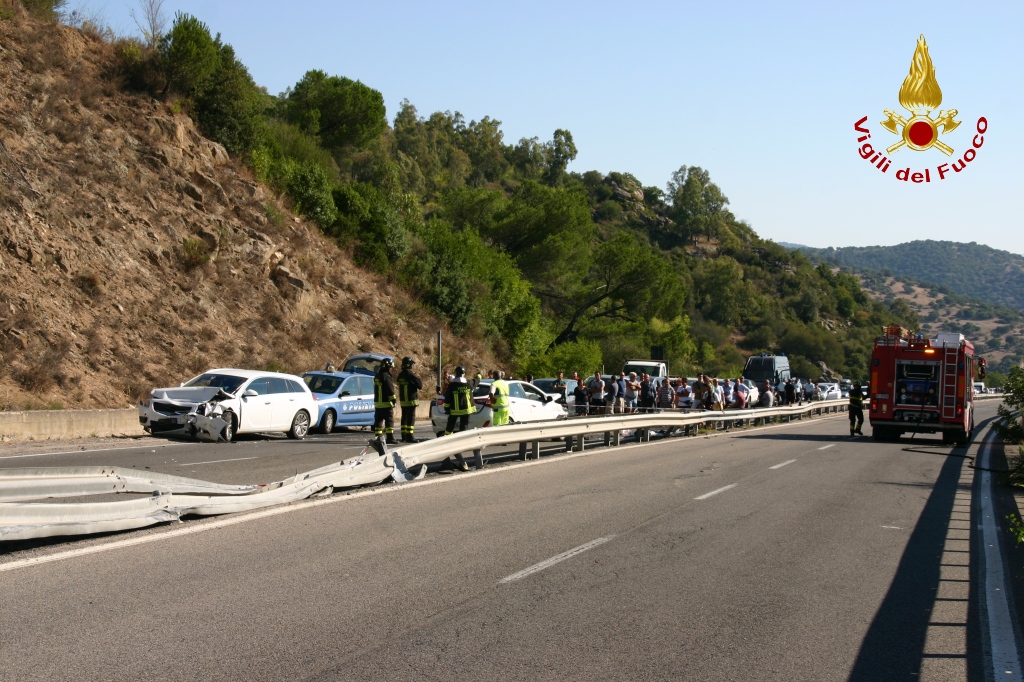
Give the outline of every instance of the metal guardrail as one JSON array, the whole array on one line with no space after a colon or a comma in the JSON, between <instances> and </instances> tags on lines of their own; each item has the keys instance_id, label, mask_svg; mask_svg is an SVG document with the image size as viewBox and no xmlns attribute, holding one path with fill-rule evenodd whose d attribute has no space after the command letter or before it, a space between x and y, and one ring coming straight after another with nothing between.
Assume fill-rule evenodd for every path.
<instances>
[{"instance_id":1,"label":"metal guardrail","mask_svg":"<svg viewBox=\"0 0 1024 682\"><path fill-rule=\"evenodd\" d=\"M786 407L717 411L662 411L624 415L609 415L476 429L414 444L405 444L382 454L368 448L354 460L339 462L267 485L230 486L174 476L108 467L85 467L0 469L0 521L0 541L107 532L139 528L192 515L215 515L256 509L291 502L336 489L379 483L390 477L397 482L406 482L424 476L427 465L472 451L478 468L484 466L483 451L489 447L519 444L522 458L539 457L542 440L565 439L567 450L584 450L587 437L602 436L604 445L619 445L624 432L633 432L641 443L649 440L651 429L682 429L687 433L696 433L701 426L725 427L835 413L847 410L847 400L817 401ZM42 503L29 500L121 492L151 493L151 497L111 502Z\"/></svg>"}]
</instances>

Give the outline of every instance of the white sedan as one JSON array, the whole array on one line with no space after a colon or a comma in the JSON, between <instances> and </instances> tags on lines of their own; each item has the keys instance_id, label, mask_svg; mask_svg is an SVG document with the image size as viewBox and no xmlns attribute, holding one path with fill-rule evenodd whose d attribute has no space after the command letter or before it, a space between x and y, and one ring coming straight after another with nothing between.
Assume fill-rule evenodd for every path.
<instances>
[{"instance_id":1,"label":"white sedan","mask_svg":"<svg viewBox=\"0 0 1024 682\"><path fill-rule=\"evenodd\" d=\"M292 439L303 439L319 417L317 402L302 379L290 374L225 368L209 370L176 388L153 388L150 400L139 403L139 419L145 430L153 435L186 436L212 441L232 441L237 433L284 432Z\"/></svg>"},{"instance_id":2,"label":"white sedan","mask_svg":"<svg viewBox=\"0 0 1024 682\"><path fill-rule=\"evenodd\" d=\"M823 383L825 382L817 384L818 392L815 394L820 395L819 400L832 400L841 398L841 392L839 384L835 383Z\"/></svg>"},{"instance_id":3,"label":"white sedan","mask_svg":"<svg viewBox=\"0 0 1024 682\"><path fill-rule=\"evenodd\" d=\"M557 401L558 396L546 393L526 381L509 380L509 423L517 423L564 419L568 413L566 407ZM473 396L478 411L469 417L469 429L492 426L493 412L489 398L492 380L486 379L481 382L474 391ZM444 397L437 397L431 409L431 419L434 431L439 437L445 434L448 418L444 411Z\"/></svg>"}]
</instances>

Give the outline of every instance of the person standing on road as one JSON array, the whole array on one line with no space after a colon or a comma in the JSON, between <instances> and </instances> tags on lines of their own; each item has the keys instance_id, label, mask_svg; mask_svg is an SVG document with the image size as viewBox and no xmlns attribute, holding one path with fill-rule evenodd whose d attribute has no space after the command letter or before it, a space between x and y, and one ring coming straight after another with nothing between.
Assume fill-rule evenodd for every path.
<instances>
[{"instance_id":1,"label":"person standing on road","mask_svg":"<svg viewBox=\"0 0 1024 682\"><path fill-rule=\"evenodd\" d=\"M788 379L785 384L784 389L784 395L785 405L790 406L797 402L796 387L792 379Z\"/></svg>"},{"instance_id":2,"label":"person standing on road","mask_svg":"<svg viewBox=\"0 0 1024 682\"><path fill-rule=\"evenodd\" d=\"M589 404L589 393L585 383L581 380L577 380L573 393L574 394L576 413L577 416L587 416Z\"/></svg>"},{"instance_id":3,"label":"person standing on road","mask_svg":"<svg viewBox=\"0 0 1024 682\"><path fill-rule=\"evenodd\" d=\"M652 413L656 402L656 389L654 383L648 373L641 373L641 377L639 395L640 412L647 413Z\"/></svg>"},{"instance_id":4,"label":"person standing on road","mask_svg":"<svg viewBox=\"0 0 1024 682\"><path fill-rule=\"evenodd\" d=\"M854 381L849 396L850 437L857 435L863 435L862 428L864 420L863 411L863 392L859 381Z\"/></svg>"},{"instance_id":5,"label":"person standing on road","mask_svg":"<svg viewBox=\"0 0 1024 682\"><path fill-rule=\"evenodd\" d=\"M605 382L606 392L605 405L606 403L605 413L610 414L617 413L616 406L620 399L621 395L619 391L619 385L617 379L614 375L610 375L608 381Z\"/></svg>"},{"instance_id":6,"label":"person standing on road","mask_svg":"<svg viewBox=\"0 0 1024 682\"><path fill-rule=\"evenodd\" d=\"M674 406L675 392L669 381L666 378L662 383L657 392L658 398L657 405L659 409L670 409Z\"/></svg>"},{"instance_id":7,"label":"person standing on road","mask_svg":"<svg viewBox=\"0 0 1024 682\"><path fill-rule=\"evenodd\" d=\"M492 407L493 417L492 423L494 427L508 424L509 418L509 386L506 381L500 378L500 372L494 369L491 374L493 380L491 385L490 398Z\"/></svg>"},{"instance_id":8,"label":"person standing on road","mask_svg":"<svg viewBox=\"0 0 1024 682\"><path fill-rule=\"evenodd\" d=\"M398 441L394 440L393 430L393 412L396 401L395 388L391 372L393 368L393 360L388 357L381 361L377 374L374 379L374 405L375 409L374 422L374 432L379 441L383 435L386 439L385 443L394 444Z\"/></svg>"},{"instance_id":9,"label":"person standing on road","mask_svg":"<svg viewBox=\"0 0 1024 682\"><path fill-rule=\"evenodd\" d=\"M402 368L398 376L399 403L401 408L401 433L403 442L412 443L416 442L414 434L415 428L416 411L418 404L418 391L423 388L422 381L412 371L412 367L415 362L411 357L407 356L402 359Z\"/></svg>"},{"instance_id":10,"label":"person standing on road","mask_svg":"<svg viewBox=\"0 0 1024 682\"><path fill-rule=\"evenodd\" d=\"M446 426L445 435L450 435L455 432L456 423L459 432L464 431L468 428L469 416L477 412L472 397L472 387L465 377L466 371L462 365L456 367L454 375L449 383L445 393L444 402L444 410L448 418ZM460 470L468 471L469 467L459 452L456 456Z\"/></svg>"},{"instance_id":11,"label":"person standing on road","mask_svg":"<svg viewBox=\"0 0 1024 682\"><path fill-rule=\"evenodd\" d=\"M600 415L604 413L605 399L605 383L599 370L591 380L588 385L591 410L591 414Z\"/></svg>"},{"instance_id":12,"label":"person standing on road","mask_svg":"<svg viewBox=\"0 0 1024 682\"><path fill-rule=\"evenodd\" d=\"M560 395L564 404L567 404L567 383L564 377L564 372L559 371L555 380L552 385L552 392Z\"/></svg>"},{"instance_id":13,"label":"person standing on road","mask_svg":"<svg viewBox=\"0 0 1024 682\"><path fill-rule=\"evenodd\" d=\"M637 376L635 372L631 372L625 382L624 399L624 413L629 414L636 412L637 400L640 388L640 384L637 380Z\"/></svg>"},{"instance_id":14,"label":"person standing on road","mask_svg":"<svg viewBox=\"0 0 1024 682\"><path fill-rule=\"evenodd\" d=\"M775 403L775 396L769 381L764 379L759 397L760 407L769 408L773 407Z\"/></svg>"}]
</instances>

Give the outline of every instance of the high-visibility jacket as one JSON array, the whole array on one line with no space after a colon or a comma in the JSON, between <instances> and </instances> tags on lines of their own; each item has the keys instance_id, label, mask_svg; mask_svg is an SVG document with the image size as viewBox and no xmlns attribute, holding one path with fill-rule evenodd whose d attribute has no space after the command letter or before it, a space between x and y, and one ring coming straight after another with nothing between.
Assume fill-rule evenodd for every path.
<instances>
[{"instance_id":1,"label":"high-visibility jacket","mask_svg":"<svg viewBox=\"0 0 1024 682\"><path fill-rule=\"evenodd\" d=\"M422 389L422 381L408 369L403 369L399 374L397 379L400 405L405 407L418 405L418 390Z\"/></svg>"},{"instance_id":2,"label":"high-visibility jacket","mask_svg":"<svg viewBox=\"0 0 1024 682\"><path fill-rule=\"evenodd\" d=\"M451 380L446 388L444 407L448 410L450 415L470 415L476 413L476 408L472 398L472 389L467 381L462 377L456 377Z\"/></svg>"},{"instance_id":3,"label":"high-visibility jacket","mask_svg":"<svg viewBox=\"0 0 1024 682\"><path fill-rule=\"evenodd\" d=\"M492 387L492 392L493 396L492 405L494 409L507 409L509 406L509 385L505 380L501 379L493 380Z\"/></svg>"},{"instance_id":4,"label":"high-visibility jacket","mask_svg":"<svg viewBox=\"0 0 1024 682\"><path fill-rule=\"evenodd\" d=\"M861 389L856 389L856 393L852 389L849 395L850 400L849 403L850 408L857 409L863 409L863 398L862 394Z\"/></svg>"},{"instance_id":5,"label":"high-visibility jacket","mask_svg":"<svg viewBox=\"0 0 1024 682\"><path fill-rule=\"evenodd\" d=\"M389 371L381 369L374 378L374 407L380 409L386 409L394 407L396 400L394 382Z\"/></svg>"}]
</instances>

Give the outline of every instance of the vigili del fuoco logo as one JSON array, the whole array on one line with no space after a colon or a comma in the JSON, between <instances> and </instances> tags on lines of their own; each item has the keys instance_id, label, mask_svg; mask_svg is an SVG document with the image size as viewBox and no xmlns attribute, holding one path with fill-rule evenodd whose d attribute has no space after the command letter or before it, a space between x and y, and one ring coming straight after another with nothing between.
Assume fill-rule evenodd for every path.
<instances>
[{"instance_id":1,"label":"vigili del fuoco logo","mask_svg":"<svg viewBox=\"0 0 1024 682\"><path fill-rule=\"evenodd\" d=\"M910 114L908 118L888 108L883 111L886 119L879 124L888 132L900 138L886 148L884 153L876 150L870 142L871 132L865 125L868 115L855 122L854 130L860 134L858 154L886 174L892 163L886 154L893 155L903 149L921 153L935 148L948 157L954 157L956 150L939 138L956 130L962 122L955 120L959 113L957 109L940 110L934 119L930 113L940 108L942 95L924 36L920 35L918 40L909 71L899 91L899 103ZM982 147L988 124L986 117L980 117L976 124L976 134L957 160L935 166L936 175L932 177L930 166L916 172L909 166L895 171L896 180L918 183L929 183L934 179L940 181L964 171L977 155L977 150Z\"/></svg>"}]
</instances>

